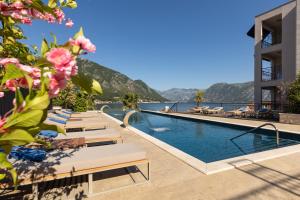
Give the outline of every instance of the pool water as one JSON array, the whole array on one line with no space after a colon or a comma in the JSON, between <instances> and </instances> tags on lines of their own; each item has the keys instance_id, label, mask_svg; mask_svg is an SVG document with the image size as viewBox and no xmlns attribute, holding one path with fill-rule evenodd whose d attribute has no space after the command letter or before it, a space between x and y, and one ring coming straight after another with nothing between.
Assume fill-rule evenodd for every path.
<instances>
[{"instance_id":1,"label":"pool water","mask_svg":"<svg viewBox=\"0 0 300 200\"><path fill-rule=\"evenodd\" d=\"M300 136L290 133L280 132L280 141L278 147L276 143L276 135L275 131L261 129L238 138L232 142L230 139L235 136L239 135L251 129L247 127L210 122L195 120L190 120L176 117L166 116L142 112L143 113L137 113L131 116L129 121L130 125L166 143L179 149L184 152L193 156L207 163L253 153L298 144L300 144ZM122 111L112 110L108 114L122 121L124 114Z\"/></svg>"}]
</instances>

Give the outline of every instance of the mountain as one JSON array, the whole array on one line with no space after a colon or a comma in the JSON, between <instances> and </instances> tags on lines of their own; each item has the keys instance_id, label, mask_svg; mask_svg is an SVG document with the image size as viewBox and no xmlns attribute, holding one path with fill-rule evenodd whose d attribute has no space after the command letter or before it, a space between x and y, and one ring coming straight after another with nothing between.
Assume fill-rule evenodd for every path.
<instances>
[{"instance_id":1,"label":"mountain","mask_svg":"<svg viewBox=\"0 0 300 200\"><path fill-rule=\"evenodd\" d=\"M253 82L247 82L245 83L236 83L232 84L224 83L218 83L214 84L207 89L205 91L205 97L204 97L206 102L220 102L237 103L252 102L254 99L254 86Z\"/></svg>"},{"instance_id":2,"label":"mountain","mask_svg":"<svg viewBox=\"0 0 300 200\"><path fill-rule=\"evenodd\" d=\"M185 89L177 88L173 88L168 90L162 91L157 91L161 96L172 101L178 101L182 102L193 101L195 94L198 90L199 89Z\"/></svg>"},{"instance_id":3,"label":"mountain","mask_svg":"<svg viewBox=\"0 0 300 200\"><path fill-rule=\"evenodd\" d=\"M237 103L252 102L254 99L254 87L253 82L248 82L244 83L236 83L232 84L224 83L217 83L212 85L208 88L205 90L204 101L207 102L220 102ZM196 91L198 91L198 89L184 89L175 88L164 91L158 91L159 94L165 98L173 101L177 101L190 102L194 101ZM264 97L265 100L269 97Z\"/></svg>"},{"instance_id":4,"label":"mountain","mask_svg":"<svg viewBox=\"0 0 300 200\"><path fill-rule=\"evenodd\" d=\"M151 88L145 83L141 80L133 80L121 73L91 61L83 59L78 59L77 64L78 62L79 71L85 74L90 76L101 84L103 91L103 95L98 98L101 100L107 100L105 101L115 100L127 93L132 92L138 94L141 100L148 101L166 101L167 99L158 94L155 90Z\"/></svg>"}]
</instances>

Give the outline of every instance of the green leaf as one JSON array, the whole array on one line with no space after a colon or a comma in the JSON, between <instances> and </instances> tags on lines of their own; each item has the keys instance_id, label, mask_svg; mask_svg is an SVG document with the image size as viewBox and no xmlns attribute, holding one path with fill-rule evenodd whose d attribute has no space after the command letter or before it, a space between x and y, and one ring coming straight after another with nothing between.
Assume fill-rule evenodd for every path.
<instances>
[{"instance_id":1,"label":"green leaf","mask_svg":"<svg viewBox=\"0 0 300 200\"><path fill-rule=\"evenodd\" d=\"M55 8L57 5L57 0L49 0L48 2L48 6L51 8Z\"/></svg>"},{"instance_id":2,"label":"green leaf","mask_svg":"<svg viewBox=\"0 0 300 200\"><path fill-rule=\"evenodd\" d=\"M18 180L18 176L15 168L13 168L8 171L10 172L13 182L14 186L15 184L15 188L16 190Z\"/></svg>"},{"instance_id":3,"label":"green leaf","mask_svg":"<svg viewBox=\"0 0 300 200\"><path fill-rule=\"evenodd\" d=\"M55 35L52 33L49 34L53 37L53 42L51 44L51 48L55 48L57 45L57 39L56 35Z\"/></svg>"},{"instance_id":4,"label":"green leaf","mask_svg":"<svg viewBox=\"0 0 300 200\"><path fill-rule=\"evenodd\" d=\"M26 104L25 108L24 108L25 110L29 109L36 110L43 110L47 108L48 108L50 102L49 98L48 93L44 93L43 95L38 95L32 99L27 101Z\"/></svg>"},{"instance_id":5,"label":"green leaf","mask_svg":"<svg viewBox=\"0 0 300 200\"><path fill-rule=\"evenodd\" d=\"M2 83L0 84L4 84L7 80L20 78L24 77L24 74L22 70L17 67L15 67L17 66L13 64L9 64L5 66L6 71L5 74L2 80Z\"/></svg>"},{"instance_id":6,"label":"green leaf","mask_svg":"<svg viewBox=\"0 0 300 200\"><path fill-rule=\"evenodd\" d=\"M1 152L0 153L0 169L11 169L13 167L11 163L7 161L7 155L5 153Z\"/></svg>"},{"instance_id":7,"label":"green leaf","mask_svg":"<svg viewBox=\"0 0 300 200\"><path fill-rule=\"evenodd\" d=\"M102 87L101 86L99 82L93 79L92 86L92 94L98 95L102 95L103 93Z\"/></svg>"},{"instance_id":8,"label":"green leaf","mask_svg":"<svg viewBox=\"0 0 300 200\"><path fill-rule=\"evenodd\" d=\"M22 104L24 100L22 93L18 87L15 92L16 105L17 109L21 104L22 106Z\"/></svg>"},{"instance_id":9,"label":"green leaf","mask_svg":"<svg viewBox=\"0 0 300 200\"><path fill-rule=\"evenodd\" d=\"M3 145L8 144L13 146L24 145L32 142L35 141L35 140L30 133L25 130L21 129L13 129L3 134L0 138L0 144Z\"/></svg>"},{"instance_id":10,"label":"green leaf","mask_svg":"<svg viewBox=\"0 0 300 200\"><path fill-rule=\"evenodd\" d=\"M41 110L27 110L29 111L19 113L15 113L11 115L10 116L7 120L7 122L3 127L6 129L12 127L30 127L35 126L41 123L41 121L43 118L44 112Z\"/></svg>"},{"instance_id":11,"label":"green leaf","mask_svg":"<svg viewBox=\"0 0 300 200\"><path fill-rule=\"evenodd\" d=\"M86 92L90 94L94 94L101 95L102 93L102 89L100 83L93 79L92 80L90 76L87 76L82 73L80 73L77 75L72 77L72 82L76 85L78 86Z\"/></svg>"},{"instance_id":12,"label":"green leaf","mask_svg":"<svg viewBox=\"0 0 300 200\"><path fill-rule=\"evenodd\" d=\"M41 130L42 129L38 126L31 128L27 129L27 130L32 136L36 136Z\"/></svg>"},{"instance_id":13,"label":"green leaf","mask_svg":"<svg viewBox=\"0 0 300 200\"><path fill-rule=\"evenodd\" d=\"M77 8L77 4L76 1L72 0L67 0L67 4L65 4L69 7L75 9L73 8Z\"/></svg>"},{"instance_id":14,"label":"green leaf","mask_svg":"<svg viewBox=\"0 0 300 200\"><path fill-rule=\"evenodd\" d=\"M45 55L49 50L48 41L47 43L46 39L43 39L41 46L41 54L44 58L45 56Z\"/></svg>"},{"instance_id":15,"label":"green leaf","mask_svg":"<svg viewBox=\"0 0 300 200\"><path fill-rule=\"evenodd\" d=\"M0 181L4 179L6 176L6 174L0 174Z\"/></svg>"},{"instance_id":16,"label":"green leaf","mask_svg":"<svg viewBox=\"0 0 300 200\"><path fill-rule=\"evenodd\" d=\"M84 36L83 28L81 27L79 31L74 35L74 39L75 39L80 36Z\"/></svg>"},{"instance_id":17,"label":"green leaf","mask_svg":"<svg viewBox=\"0 0 300 200\"><path fill-rule=\"evenodd\" d=\"M33 79L28 75L26 74L24 75L28 85L29 90L29 94L31 92L33 84Z\"/></svg>"},{"instance_id":18,"label":"green leaf","mask_svg":"<svg viewBox=\"0 0 300 200\"><path fill-rule=\"evenodd\" d=\"M39 126L41 130L50 130L57 131L59 133L65 133L65 130L58 126L54 125L47 124L43 123L42 122Z\"/></svg>"}]
</instances>

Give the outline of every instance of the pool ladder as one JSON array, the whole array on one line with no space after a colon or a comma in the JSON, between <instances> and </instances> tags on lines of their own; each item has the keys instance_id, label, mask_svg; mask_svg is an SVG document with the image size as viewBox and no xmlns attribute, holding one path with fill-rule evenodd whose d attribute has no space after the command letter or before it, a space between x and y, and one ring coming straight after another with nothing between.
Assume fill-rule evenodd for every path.
<instances>
[{"instance_id":1,"label":"pool ladder","mask_svg":"<svg viewBox=\"0 0 300 200\"><path fill-rule=\"evenodd\" d=\"M274 124L270 123L266 123L264 124L263 124L257 127L243 133L230 139L232 141L235 139L240 137L244 135L252 132L265 126L271 126L275 129L276 133L276 142L278 146L279 144L279 132L277 128Z\"/></svg>"}]
</instances>

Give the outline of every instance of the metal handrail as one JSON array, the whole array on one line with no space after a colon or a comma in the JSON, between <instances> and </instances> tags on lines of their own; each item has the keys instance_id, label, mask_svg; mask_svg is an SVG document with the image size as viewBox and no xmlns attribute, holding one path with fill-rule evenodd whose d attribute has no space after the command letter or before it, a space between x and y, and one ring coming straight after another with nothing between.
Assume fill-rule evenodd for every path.
<instances>
[{"instance_id":1,"label":"metal handrail","mask_svg":"<svg viewBox=\"0 0 300 200\"><path fill-rule=\"evenodd\" d=\"M168 109L175 112L177 112L178 108L178 103L180 102L176 102ZM176 105L176 109L175 110L173 109Z\"/></svg>"},{"instance_id":2,"label":"metal handrail","mask_svg":"<svg viewBox=\"0 0 300 200\"><path fill-rule=\"evenodd\" d=\"M270 123L266 123L264 124L263 124L257 127L243 133L230 139L231 141L244 135L252 132L265 126L271 126L275 129L276 133L276 142L278 146L279 144L279 132L277 128L274 124Z\"/></svg>"}]
</instances>

